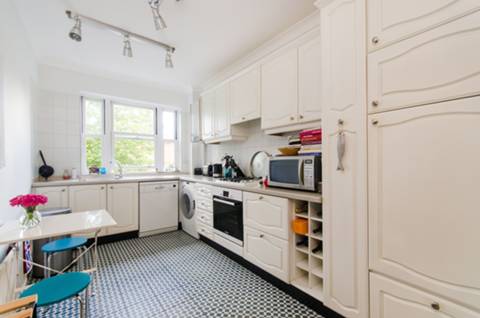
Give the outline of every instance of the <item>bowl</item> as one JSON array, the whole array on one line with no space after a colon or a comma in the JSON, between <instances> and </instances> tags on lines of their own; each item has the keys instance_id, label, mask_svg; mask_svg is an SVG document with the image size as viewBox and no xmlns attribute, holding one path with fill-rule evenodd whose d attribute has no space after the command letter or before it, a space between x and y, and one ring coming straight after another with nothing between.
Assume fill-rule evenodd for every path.
<instances>
[{"instance_id":1,"label":"bowl","mask_svg":"<svg viewBox=\"0 0 480 318\"><path fill-rule=\"evenodd\" d=\"M293 156L297 155L300 149L300 146L294 145L296 146L290 146L282 147L278 148L278 150L282 155L287 156Z\"/></svg>"}]
</instances>

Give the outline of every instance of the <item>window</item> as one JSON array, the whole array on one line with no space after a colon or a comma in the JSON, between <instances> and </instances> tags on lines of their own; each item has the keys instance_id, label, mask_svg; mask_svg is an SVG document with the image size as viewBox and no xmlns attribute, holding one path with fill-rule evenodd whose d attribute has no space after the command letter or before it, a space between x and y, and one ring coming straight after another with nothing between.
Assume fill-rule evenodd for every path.
<instances>
[{"instance_id":1,"label":"window","mask_svg":"<svg viewBox=\"0 0 480 318\"><path fill-rule=\"evenodd\" d=\"M177 171L178 149L177 126L177 111L165 110L160 107L149 105L138 106L127 103L83 97L83 156L82 161L83 173L87 174L91 167L106 167L110 171L116 169L118 164L122 166L124 173L146 173L160 171Z\"/></svg>"}]
</instances>

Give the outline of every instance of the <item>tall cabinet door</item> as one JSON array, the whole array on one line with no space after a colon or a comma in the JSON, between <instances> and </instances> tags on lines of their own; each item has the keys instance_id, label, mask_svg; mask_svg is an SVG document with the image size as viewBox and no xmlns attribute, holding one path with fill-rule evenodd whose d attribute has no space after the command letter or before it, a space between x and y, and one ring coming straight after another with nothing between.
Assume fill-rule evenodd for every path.
<instances>
[{"instance_id":1,"label":"tall cabinet door","mask_svg":"<svg viewBox=\"0 0 480 318\"><path fill-rule=\"evenodd\" d=\"M328 2L326 6L321 8L322 78L322 100L323 110L322 127L324 131L324 140L322 161L324 225L324 239L325 305L346 317L364 318L368 316L368 278L367 185L366 105L365 78L366 74L365 55L365 0L336 0Z\"/></svg>"},{"instance_id":2,"label":"tall cabinet door","mask_svg":"<svg viewBox=\"0 0 480 318\"><path fill-rule=\"evenodd\" d=\"M418 287L427 289L456 302L480 309L480 252L480 232L478 228L480 223L478 181L480 177L480 98L476 97L425 106L371 115L369 126L369 174L370 262L371 269Z\"/></svg>"},{"instance_id":3,"label":"tall cabinet door","mask_svg":"<svg viewBox=\"0 0 480 318\"><path fill-rule=\"evenodd\" d=\"M322 113L321 92L321 43L319 38L315 38L299 47L298 53L299 55L299 76L298 81L299 93L298 116L299 122L308 122L322 119L321 118Z\"/></svg>"},{"instance_id":4,"label":"tall cabinet door","mask_svg":"<svg viewBox=\"0 0 480 318\"><path fill-rule=\"evenodd\" d=\"M214 119L214 137L222 137L230 135L230 111L228 93L228 86L229 85L225 84L215 89Z\"/></svg>"},{"instance_id":5,"label":"tall cabinet door","mask_svg":"<svg viewBox=\"0 0 480 318\"><path fill-rule=\"evenodd\" d=\"M215 91L210 91L201 96L200 114L201 118L201 127L202 139L205 140L214 137L214 119L215 97Z\"/></svg>"},{"instance_id":6,"label":"tall cabinet door","mask_svg":"<svg viewBox=\"0 0 480 318\"><path fill-rule=\"evenodd\" d=\"M230 99L231 119L231 123L234 124L256 119L260 117L260 71L259 67L255 67L255 68L247 72L232 80L230 84Z\"/></svg>"},{"instance_id":7,"label":"tall cabinet door","mask_svg":"<svg viewBox=\"0 0 480 318\"><path fill-rule=\"evenodd\" d=\"M298 52L297 48L293 48L274 58L262 65L261 82L262 119L261 123L262 129L274 128L291 124L297 122L298 106Z\"/></svg>"},{"instance_id":8,"label":"tall cabinet door","mask_svg":"<svg viewBox=\"0 0 480 318\"><path fill-rule=\"evenodd\" d=\"M374 49L381 47L401 39L423 31L459 17L471 11L480 9L480 5L479 1L473 0L405 0L401 1L395 0L368 0L368 16L369 48Z\"/></svg>"},{"instance_id":9,"label":"tall cabinet door","mask_svg":"<svg viewBox=\"0 0 480 318\"><path fill-rule=\"evenodd\" d=\"M126 183L124 184L113 184L108 186L108 204L108 209L117 224L116 226L108 229L108 235L132 231L135 231L139 229L139 208L138 187L138 183Z\"/></svg>"}]
</instances>

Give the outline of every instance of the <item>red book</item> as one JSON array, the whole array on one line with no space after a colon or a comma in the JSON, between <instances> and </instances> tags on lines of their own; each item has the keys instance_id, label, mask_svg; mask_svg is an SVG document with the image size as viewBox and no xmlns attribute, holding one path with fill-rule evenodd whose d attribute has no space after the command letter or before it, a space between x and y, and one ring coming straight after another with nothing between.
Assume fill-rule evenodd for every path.
<instances>
[{"instance_id":1,"label":"red book","mask_svg":"<svg viewBox=\"0 0 480 318\"><path fill-rule=\"evenodd\" d=\"M321 135L322 133L322 129L316 129L312 130L305 130L299 133L300 138L304 137L302 136L311 135Z\"/></svg>"}]
</instances>

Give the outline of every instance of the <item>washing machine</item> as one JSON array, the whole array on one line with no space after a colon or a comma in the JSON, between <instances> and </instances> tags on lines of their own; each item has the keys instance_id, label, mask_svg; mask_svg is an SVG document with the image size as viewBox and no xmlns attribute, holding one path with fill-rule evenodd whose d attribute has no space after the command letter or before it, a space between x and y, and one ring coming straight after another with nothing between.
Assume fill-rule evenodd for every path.
<instances>
[{"instance_id":1,"label":"washing machine","mask_svg":"<svg viewBox=\"0 0 480 318\"><path fill-rule=\"evenodd\" d=\"M195 207L194 196L195 189L194 188L194 184L185 181L181 182L180 189L180 221L182 225L182 229L187 233L193 237L199 240L199 235L197 230L196 219Z\"/></svg>"}]
</instances>

